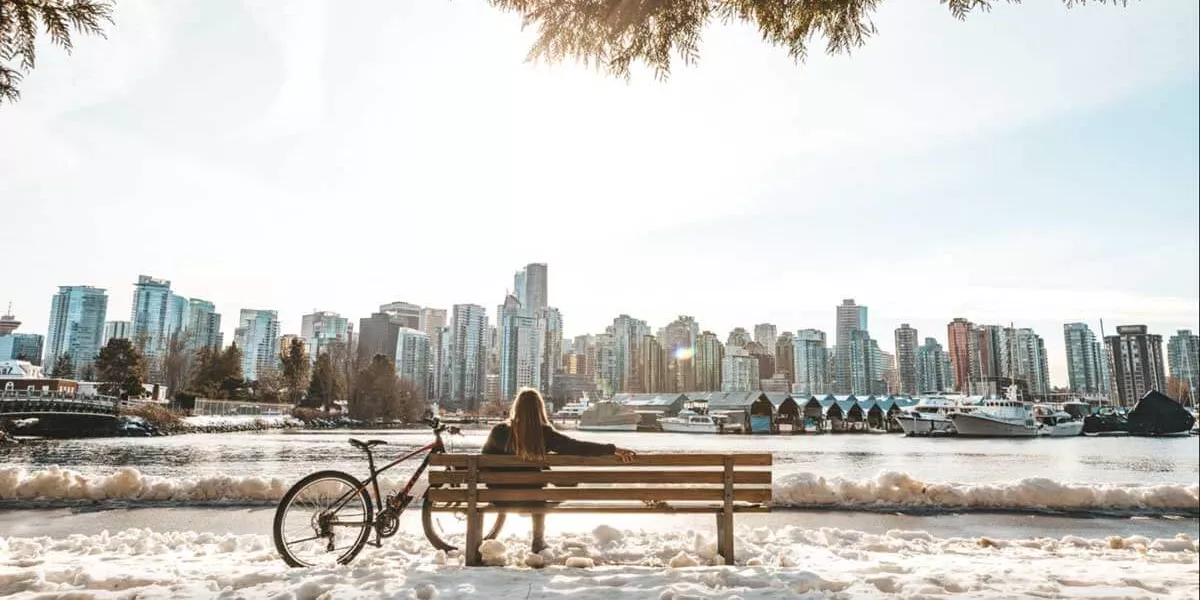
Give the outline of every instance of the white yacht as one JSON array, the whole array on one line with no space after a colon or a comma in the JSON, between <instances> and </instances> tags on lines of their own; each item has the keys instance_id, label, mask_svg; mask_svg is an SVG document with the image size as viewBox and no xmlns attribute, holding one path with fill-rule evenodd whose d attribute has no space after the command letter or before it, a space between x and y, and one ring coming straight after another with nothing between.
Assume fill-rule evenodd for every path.
<instances>
[{"instance_id":1,"label":"white yacht","mask_svg":"<svg viewBox=\"0 0 1200 600\"><path fill-rule=\"evenodd\" d=\"M1042 404L1038 404L1033 406L1033 416L1039 426L1038 435L1052 437L1069 437L1081 435L1083 428L1083 421L1059 406Z\"/></svg>"},{"instance_id":2,"label":"white yacht","mask_svg":"<svg viewBox=\"0 0 1200 600\"><path fill-rule=\"evenodd\" d=\"M723 416L707 415L702 415L690 410L682 410L676 417L660 418L659 422L664 432L695 433L717 433L722 430L722 425L725 420Z\"/></svg>"},{"instance_id":3,"label":"white yacht","mask_svg":"<svg viewBox=\"0 0 1200 600\"><path fill-rule=\"evenodd\" d=\"M565 404L561 409L554 413L554 416L559 418L578 419L586 411L590 403L585 395L579 402L569 403Z\"/></svg>"},{"instance_id":4,"label":"white yacht","mask_svg":"<svg viewBox=\"0 0 1200 600\"><path fill-rule=\"evenodd\" d=\"M948 414L959 436L974 437L1036 437L1039 432L1039 425L1034 419L1029 406L1019 398L1017 385L1008 387L1005 398L989 398L982 401L970 411L955 412Z\"/></svg>"},{"instance_id":5,"label":"white yacht","mask_svg":"<svg viewBox=\"0 0 1200 600\"><path fill-rule=\"evenodd\" d=\"M916 405L902 409L895 419L907 436L950 435L954 434L954 426L948 415L961 409L960 403L955 399L939 395L921 397Z\"/></svg>"},{"instance_id":6,"label":"white yacht","mask_svg":"<svg viewBox=\"0 0 1200 600\"><path fill-rule=\"evenodd\" d=\"M639 423L641 415L629 407L623 406L614 402L598 402L588 407L579 417L578 429L583 430L612 431L636 431Z\"/></svg>"}]
</instances>

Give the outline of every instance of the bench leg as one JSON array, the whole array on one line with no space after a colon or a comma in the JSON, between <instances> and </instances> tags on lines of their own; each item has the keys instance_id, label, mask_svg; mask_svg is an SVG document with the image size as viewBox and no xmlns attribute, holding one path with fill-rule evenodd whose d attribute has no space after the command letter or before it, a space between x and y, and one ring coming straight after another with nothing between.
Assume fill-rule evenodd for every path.
<instances>
[{"instance_id":1,"label":"bench leg","mask_svg":"<svg viewBox=\"0 0 1200 600\"><path fill-rule=\"evenodd\" d=\"M531 514L532 528L532 536L531 551L534 553L540 553L546 546L544 539L545 527L545 513L536 513Z\"/></svg>"},{"instance_id":2,"label":"bench leg","mask_svg":"<svg viewBox=\"0 0 1200 600\"><path fill-rule=\"evenodd\" d=\"M724 564L729 565L734 565L734 553L733 516L732 512L723 511L717 514L717 530L718 536L717 547L718 553L724 560Z\"/></svg>"},{"instance_id":3,"label":"bench leg","mask_svg":"<svg viewBox=\"0 0 1200 600\"><path fill-rule=\"evenodd\" d=\"M479 548L482 541L482 512L470 511L467 517L467 526L465 556L465 562L466 566L480 566L483 562Z\"/></svg>"}]
</instances>

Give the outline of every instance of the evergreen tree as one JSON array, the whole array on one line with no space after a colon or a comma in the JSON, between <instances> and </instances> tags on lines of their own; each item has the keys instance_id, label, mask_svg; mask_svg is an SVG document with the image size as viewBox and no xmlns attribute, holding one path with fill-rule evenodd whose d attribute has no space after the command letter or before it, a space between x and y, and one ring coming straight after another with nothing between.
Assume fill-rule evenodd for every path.
<instances>
[{"instance_id":1,"label":"evergreen tree","mask_svg":"<svg viewBox=\"0 0 1200 600\"><path fill-rule=\"evenodd\" d=\"M53 367L53 377L61 379L70 379L74 378L74 365L70 354L66 353L58 356Z\"/></svg>"},{"instance_id":2,"label":"evergreen tree","mask_svg":"<svg viewBox=\"0 0 1200 600\"><path fill-rule=\"evenodd\" d=\"M280 359L281 374L284 386L288 390L287 400L294 404L300 404L303 398L305 390L309 384L310 374L310 360L302 340L298 339L292 339L288 347L283 350Z\"/></svg>"},{"instance_id":3,"label":"evergreen tree","mask_svg":"<svg viewBox=\"0 0 1200 600\"><path fill-rule=\"evenodd\" d=\"M70 52L72 48L72 32L104 36L102 27L106 23L111 23L112 7L110 0L0 0L0 102L17 100L20 94L17 85L24 75L35 66L37 39L38 34L44 31L48 34L51 42Z\"/></svg>"},{"instance_id":4,"label":"evergreen tree","mask_svg":"<svg viewBox=\"0 0 1200 600\"><path fill-rule=\"evenodd\" d=\"M329 352L322 352L317 358L309 384L307 398L303 401L303 406L311 408L323 408L328 411L335 406L335 400L340 397L344 397L345 391L341 378L335 367L333 358Z\"/></svg>"},{"instance_id":5,"label":"evergreen tree","mask_svg":"<svg viewBox=\"0 0 1200 600\"><path fill-rule=\"evenodd\" d=\"M129 339L112 338L101 351L95 362L98 378L103 382L102 393L119 396L123 398L136 398L145 394L143 383L145 376L145 359Z\"/></svg>"}]
</instances>

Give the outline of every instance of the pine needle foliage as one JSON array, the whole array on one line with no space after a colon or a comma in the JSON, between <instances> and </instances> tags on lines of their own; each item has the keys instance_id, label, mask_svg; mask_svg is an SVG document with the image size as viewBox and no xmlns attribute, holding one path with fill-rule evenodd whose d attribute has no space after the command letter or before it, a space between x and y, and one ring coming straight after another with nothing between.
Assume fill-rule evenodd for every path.
<instances>
[{"instance_id":1,"label":"pine needle foliage","mask_svg":"<svg viewBox=\"0 0 1200 600\"><path fill-rule=\"evenodd\" d=\"M712 23L743 23L755 27L767 43L784 48L797 63L805 61L815 40L824 40L824 51L830 55L847 54L860 47L877 32L871 17L882 0L489 0L494 7L522 15L523 27L536 29L538 36L527 57L531 61L559 62L565 59L573 59L628 80L631 66L638 63L651 67L659 79L668 78L674 59L689 65L698 62L703 30ZM1017 4L1021 0L939 0L954 18L962 20L972 13L989 11L996 2ZM1126 5L1127 0L1090 0L1094 4ZM1086 4L1089 0L1062 0L1068 8Z\"/></svg>"},{"instance_id":2,"label":"pine needle foliage","mask_svg":"<svg viewBox=\"0 0 1200 600\"><path fill-rule=\"evenodd\" d=\"M73 50L72 35L77 34L105 36L103 26L112 23L112 0L0 0L0 103L17 101L20 96L18 86L24 75L36 66L37 37L44 33L52 43L64 49L69 53Z\"/></svg>"}]
</instances>

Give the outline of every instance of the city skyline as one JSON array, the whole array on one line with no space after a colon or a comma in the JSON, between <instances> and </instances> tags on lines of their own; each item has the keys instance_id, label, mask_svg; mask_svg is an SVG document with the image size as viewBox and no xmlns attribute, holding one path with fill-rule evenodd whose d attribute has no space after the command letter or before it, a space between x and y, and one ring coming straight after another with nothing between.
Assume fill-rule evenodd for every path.
<instances>
[{"instance_id":1,"label":"city skyline","mask_svg":"<svg viewBox=\"0 0 1200 600\"><path fill-rule=\"evenodd\" d=\"M919 372L908 371L901 366L905 359L915 369L919 363L915 346L912 350L913 354L904 359L904 352L898 352L895 344L887 346L888 340L895 341L901 330L906 331L905 337L915 344L918 339L932 339L942 345L941 352L945 353L950 384L957 383L959 369L952 366L952 350L956 345L950 341L956 323L964 323L971 328L969 338L971 345L969 349L963 349L964 355L974 361L978 359L980 349L974 345L976 330L982 330L985 334L992 329L996 332L988 334L994 336L1007 331L1009 335L1017 335L1016 341L997 341L991 343L998 344L996 352L1001 352L1000 346L1011 346L1011 349L1003 352L1018 352L1016 343L1022 348L1026 347L1020 341L1022 335L1034 334L1039 346L1033 350L1041 361L1047 364L1049 375L1049 384L1045 387L1069 387L1073 377L1072 368L1078 369L1078 365L1072 367L1072 360L1078 360L1070 352L1076 352L1065 339L1034 327L1017 327L1010 330L1008 325L991 324L960 317L956 317L943 323L940 328L922 329L915 327L906 321L887 331L872 326L870 314L874 314L874 310L866 305L857 302L852 298L844 298L832 310L835 314L832 320L834 324L833 328L808 327L793 329L787 326L769 322L759 322L749 327L736 326L725 332L718 329L708 327L703 320L697 318L691 327L698 327L698 331L713 331L717 341L725 340L721 344L730 348L750 342L761 342L753 337L769 338L770 334L777 331L779 335L786 334L803 338L808 331L818 332L826 336L825 347L831 350L836 347L836 337L839 319L843 319L843 315L854 315L849 318L853 323L846 335L865 325L867 334L864 338L876 352L882 350L886 358L892 360L891 368L897 377L903 377L905 373L910 373L915 377L921 376ZM269 361L272 354L272 348L278 349L280 339L284 336L296 336L310 343L312 338L310 318L325 319L325 320L336 319L337 327L343 328L336 333L344 334L347 323L354 324L361 320L364 325L372 319L359 319L345 315L333 310L306 310L294 330L282 324L287 321L278 317L278 311L271 309L249 309L241 308L240 319L233 324L234 331L229 336L225 336L224 331L217 333L207 329L204 335L208 342L204 345L213 344L219 345L222 338L228 341L238 341L242 336L239 325L244 326L242 322L246 318L246 314L270 313L270 330L276 332L273 340L269 335L255 341L255 345L262 343L263 347L252 353L258 355L257 359L243 358L249 373L256 369L251 365L255 362ZM581 335L602 335L606 329L616 324L626 323L625 328L630 323L636 323L636 331L631 329L621 338L629 340L618 345L619 349L629 347L629 351L618 349L616 358L618 367L625 376L629 376L633 371L633 365L621 357L628 355L632 348L640 344L640 335L655 335L659 337L659 342L664 348L671 339L661 337L669 334L667 329L675 324L680 315L695 318L695 315L687 315L681 312L669 323L658 324L625 314L617 315L606 324L591 331L571 331L569 327L565 330L572 332L565 336L559 328L562 328L563 318L558 308L548 306L537 313L528 313L532 319L530 326L540 332L545 330L546 314L552 314L554 326L558 336L557 344L561 345L563 340L568 340ZM430 331L438 329L445 320L447 309L425 306L401 300L395 300L390 302L378 305L378 310L371 310L371 318L387 318L387 315L378 311L385 311L395 320L397 315L401 316L400 320L392 324L394 329L403 327L416 328L426 333L431 348L425 354L432 354L433 339L441 335L429 335ZM1027 360L1015 354L1011 359L1002 355L987 360L993 360L996 366L991 369L1001 369L997 372L981 371L971 371L963 370L963 381L969 381L988 376L1004 376L1003 369L1016 369L1023 377L1029 374L1020 371L1020 367L1003 365L1017 365L1018 361ZM1092 328L1091 323L1065 322L1058 324L1058 328L1067 333L1067 339L1071 338L1071 331L1074 327L1081 326L1087 330L1092 339L1098 345L1102 345L1101 330ZM136 290L133 297L138 298L147 282L167 286L167 296L187 300L169 293L170 282L143 274L138 276L137 282L132 287ZM218 309L214 311L213 303L203 300L192 299L191 305L202 305L206 312L204 323L214 322L218 323L222 322L221 315L222 311ZM102 327L103 335L99 338L101 346L106 342L112 326L122 324L132 332L132 328L129 321L115 321L105 318ZM1195 326L1180 327L1166 331L1159 332L1153 326L1149 326L1150 332L1160 336L1164 339L1177 334L1190 335ZM532 379L525 382L535 386L549 388L548 381L552 381L553 373L547 373L545 369L539 374L531 374ZM529 267L537 265L541 270L541 303L545 305L549 287L546 283L546 263L530 263ZM82 285L84 286L58 286L62 289L77 288L95 289L104 294L106 310L111 310L111 289ZM861 375L850 375L854 386L864 389L869 375L865 373ZM1123 322L1110 322L1104 333L1109 334L1116 331L1116 327L1135 324ZM492 321L488 316L488 328L496 330L497 335L503 334L502 323ZM836 361L831 363L829 375L836 381L840 367ZM26 334L34 333L40 335L47 335L43 332L36 332L24 326L25 319L21 319L22 323L21 333ZM436 378L431 371L428 379L421 383L425 386L433 386ZM1108 374L1105 366L1103 373L1093 374L1092 377L1099 376L1106 381ZM1063 356L1056 356L1049 348L1058 346ZM765 354L773 356L775 348L766 349L764 345ZM518 387L525 384L502 384L501 387ZM501 306L496 314L497 318L502 316L505 307ZM774 368L778 371L788 370L781 363ZM898 378L894 383L898 391L903 387ZM514 292L508 298L515 303L518 293ZM395 345L394 341L388 341L383 344L389 348ZM501 375L507 374L507 368L501 364ZM1080 391L1092 393L1088 386L1083 386ZM51 302L51 311L56 310L56 300ZM882 371L887 365L878 364L875 365ZM498 346L503 345L503 341L498 337L496 341ZM516 281L522 281L520 277L524 270L520 270ZM536 352L549 349L549 347L541 346ZM51 351L49 344L46 348L47 357ZM184 318L195 320L195 314ZM848 307L853 309L852 313L845 312ZM798 389L804 385L797 380ZM335 336L322 339L340 339ZM546 338L542 337L542 344L546 343ZM754 329L755 335L752 335L750 329ZM882 338L884 345L878 345ZM229 319L224 319L224 323L229 323ZM193 326L201 322L196 320ZM351 326L350 329L362 329ZM938 335L943 331L947 332L943 335ZM850 393L843 390L838 393ZM1105 394L1111 390L1104 389ZM1136 325L1147 325L1143 322ZM732 346L727 342L735 342ZM561 346L557 352L561 353ZM856 344L861 342L851 341Z\"/></svg>"},{"instance_id":2,"label":"city skyline","mask_svg":"<svg viewBox=\"0 0 1200 600\"><path fill-rule=\"evenodd\" d=\"M283 332L299 332L302 313L333 310L357 323L382 303L400 300L446 309L464 303L486 307L490 318L517 266L539 260L554 268L552 305L560 309L566 336L599 332L621 313L659 327L686 313L718 334L771 322L781 332L812 328L836 334L832 305L851 297L870 308L870 332L885 351L894 351L892 331L904 322L945 346L949 319L1033 329L1044 337L1053 384L1066 383L1063 323L1143 324L1163 335L1200 327L1200 209L1198 205L1199 5L1187 2L1065 8L1057 3L1005 4L960 23L936 3L881 6L874 19L880 33L850 57L815 54L799 66L749 28L713 26L698 66L680 66L665 83L640 70L627 84L576 65L523 64L530 40L506 13L464 3L395 3L373 7L375 26L365 27L319 3L303 3L281 15L254 6L182 2L117 4L109 39L79 38L75 53L47 52L23 85L24 100L1 109L0 196L22 216L8 234L12 247L44 249L19 286L5 290L26 331L47 332L47 300L60 283L109 289L109 320L124 320L136 273L155 274L216 305L227 344L242 308L277 309Z\"/></svg>"}]
</instances>

